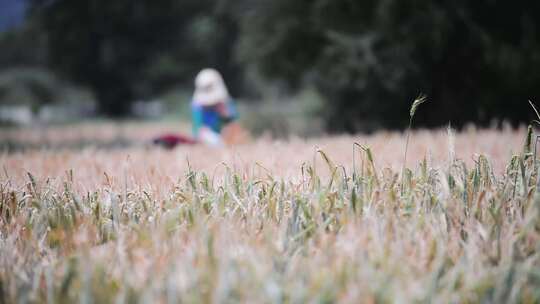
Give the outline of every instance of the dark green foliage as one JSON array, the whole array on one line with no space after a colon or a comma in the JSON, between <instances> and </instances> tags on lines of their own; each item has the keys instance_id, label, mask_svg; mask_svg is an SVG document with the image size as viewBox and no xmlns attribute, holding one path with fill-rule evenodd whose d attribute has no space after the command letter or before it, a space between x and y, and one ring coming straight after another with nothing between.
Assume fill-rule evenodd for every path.
<instances>
[{"instance_id":1,"label":"dark green foliage","mask_svg":"<svg viewBox=\"0 0 540 304\"><path fill-rule=\"evenodd\" d=\"M256 1L238 0L147 0L135 1L123 0L107 1L31 0L31 20L17 33L0 35L0 68L9 63L41 65L45 62L66 76L94 90L102 112L115 115L125 114L131 101L148 98L173 86L191 87L194 74L203 67L216 67L222 72L234 96L256 93L247 83L259 81L243 77L255 72L292 90L303 87L316 88L326 99L327 106L322 113L331 131L369 131L381 128L401 128L406 127L409 102L421 91L433 100L415 118L416 126L441 126L449 122L458 127L468 122L489 126L493 119L507 119L513 122L528 121L531 117L526 101L537 99L540 94L540 55L540 22L536 15L540 10L540 2L528 0L519 3L484 0L472 1L324 0L313 1L265 0Z\"/></svg>"},{"instance_id":2,"label":"dark green foliage","mask_svg":"<svg viewBox=\"0 0 540 304\"><path fill-rule=\"evenodd\" d=\"M194 74L200 69L207 66L214 66L228 73L232 65L221 57L230 57L231 43L231 30L226 20L221 20L219 11L211 8L216 4L210 0L189 0L185 1L167 0L156 1L150 0L137 1L123 0L110 1L100 0L82 2L65 0L48 1L32 0L32 15L41 21L47 33L51 67L61 71L68 77L80 83L87 85L95 91L102 112L111 115L126 115L130 103L136 99L147 98L166 87L191 83Z\"/></svg>"},{"instance_id":3,"label":"dark green foliage","mask_svg":"<svg viewBox=\"0 0 540 304\"><path fill-rule=\"evenodd\" d=\"M269 0L259 2L244 21L243 52L247 61L256 64L264 74L277 78L287 78L291 84L316 84L328 101L327 121L329 129L351 131L370 130L380 127L405 127L407 122L405 115L409 101L420 91L426 93L433 101L417 118L418 125L443 125L449 121L458 126L470 120L486 126L495 118L504 118L515 122L525 120L528 112L526 100L538 96L540 76L536 71L540 69L539 22L535 15L540 9L538 2L530 1L523 3L501 3L493 1L364 1L336 0L305 1Z\"/></svg>"},{"instance_id":4,"label":"dark green foliage","mask_svg":"<svg viewBox=\"0 0 540 304\"><path fill-rule=\"evenodd\" d=\"M43 66L47 64L47 43L46 34L41 30L40 25L36 20L29 20L18 28L4 32L0 32L0 69L9 68L16 66Z\"/></svg>"}]
</instances>

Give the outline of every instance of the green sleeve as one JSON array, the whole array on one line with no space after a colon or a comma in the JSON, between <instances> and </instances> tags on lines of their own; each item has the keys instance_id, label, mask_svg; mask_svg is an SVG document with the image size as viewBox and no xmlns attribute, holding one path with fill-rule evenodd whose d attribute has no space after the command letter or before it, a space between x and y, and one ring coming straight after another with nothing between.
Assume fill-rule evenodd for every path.
<instances>
[{"instance_id":1,"label":"green sleeve","mask_svg":"<svg viewBox=\"0 0 540 304\"><path fill-rule=\"evenodd\" d=\"M200 128L202 124L202 110L200 106L192 105L192 132L194 137L198 137L198 133Z\"/></svg>"}]
</instances>

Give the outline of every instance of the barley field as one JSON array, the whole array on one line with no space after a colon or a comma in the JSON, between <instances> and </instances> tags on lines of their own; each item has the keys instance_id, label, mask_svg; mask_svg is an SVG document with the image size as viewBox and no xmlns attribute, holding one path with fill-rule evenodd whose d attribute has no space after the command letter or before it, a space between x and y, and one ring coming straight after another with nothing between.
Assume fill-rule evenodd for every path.
<instances>
[{"instance_id":1,"label":"barley field","mask_svg":"<svg viewBox=\"0 0 540 304\"><path fill-rule=\"evenodd\" d=\"M151 136L178 126L164 125L107 124L52 128L0 130L0 141L9 145L0 155L0 303L13 303L357 303L540 303L540 193L536 193L537 175L533 134L526 129L479 130L470 126L459 133L441 129L412 131L405 158L406 133L384 131L371 135L346 136L277 140L264 137L242 145L218 149L199 146L183 146L168 151L146 143Z\"/></svg>"}]
</instances>

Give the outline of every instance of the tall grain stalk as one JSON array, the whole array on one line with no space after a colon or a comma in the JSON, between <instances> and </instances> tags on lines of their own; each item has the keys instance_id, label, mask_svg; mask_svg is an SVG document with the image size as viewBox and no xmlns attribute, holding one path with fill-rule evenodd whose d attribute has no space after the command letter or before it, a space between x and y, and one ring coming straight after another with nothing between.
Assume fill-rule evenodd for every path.
<instances>
[{"instance_id":1,"label":"tall grain stalk","mask_svg":"<svg viewBox=\"0 0 540 304\"><path fill-rule=\"evenodd\" d=\"M404 176L403 175L406 168L407 155L412 126L413 118L420 104L424 103L427 99L427 96L423 94L420 94L414 101L411 106L410 111L410 116L409 123L407 131L406 143L404 157L404 161L403 166L401 172L401 181L402 179L401 188L401 194L403 195L404 190L403 181Z\"/></svg>"},{"instance_id":2,"label":"tall grain stalk","mask_svg":"<svg viewBox=\"0 0 540 304\"><path fill-rule=\"evenodd\" d=\"M533 160L534 168L537 175L537 166L536 162L537 156L537 145L540 138L537 134L534 147ZM539 120L534 120L532 121L539 125L540 125L540 115L538 111L533 102L529 100L529 103L533 109L538 119Z\"/></svg>"}]
</instances>

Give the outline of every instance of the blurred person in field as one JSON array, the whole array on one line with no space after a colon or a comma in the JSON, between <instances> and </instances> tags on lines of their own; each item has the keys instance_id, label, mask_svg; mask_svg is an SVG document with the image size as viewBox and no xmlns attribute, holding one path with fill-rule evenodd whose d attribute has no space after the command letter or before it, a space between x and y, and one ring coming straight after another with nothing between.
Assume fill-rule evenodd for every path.
<instances>
[{"instance_id":1,"label":"blurred person in field","mask_svg":"<svg viewBox=\"0 0 540 304\"><path fill-rule=\"evenodd\" d=\"M199 142L213 146L221 146L225 144L234 144L246 141L248 135L240 126L237 121L238 117L238 112L233 100L230 95L223 79L220 73L214 69L207 68L199 72L195 79L195 90L191 102L193 130L193 136Z\"/></svg>"}]
</instances>

